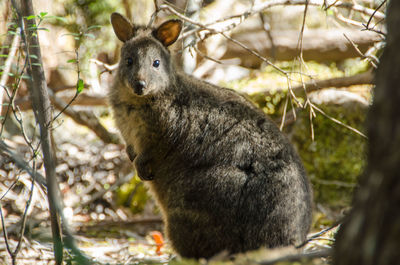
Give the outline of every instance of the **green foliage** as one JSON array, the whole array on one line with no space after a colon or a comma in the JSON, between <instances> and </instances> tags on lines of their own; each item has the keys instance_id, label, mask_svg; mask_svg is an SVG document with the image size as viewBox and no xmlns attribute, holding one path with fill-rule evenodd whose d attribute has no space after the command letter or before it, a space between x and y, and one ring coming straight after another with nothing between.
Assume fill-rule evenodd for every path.
<instances>
[{"instance_id":1,"label":"green foliage","mask_svg":"<svg viewBox=\"0 0 400 265\"><path fill-rule=\"evenodd\" d=\"M82 79L78 79L76 89L77 89L77 93L81 93L83 91L84 87L84 81Z\"/></svg>"},{"instance_id":2,"label":"green foliage","mask_svg":"<svg viewBox=\"0 0 400 265\"><path fill-rule=\"evenodd\" d=\"M117 202L119 205L123 205L130 208L133 213L138 213L142 212L146 203L148 199L147 189L137 175L130 180L130 182L122 185L117 191Z\"/></svg>"}]
</instances>

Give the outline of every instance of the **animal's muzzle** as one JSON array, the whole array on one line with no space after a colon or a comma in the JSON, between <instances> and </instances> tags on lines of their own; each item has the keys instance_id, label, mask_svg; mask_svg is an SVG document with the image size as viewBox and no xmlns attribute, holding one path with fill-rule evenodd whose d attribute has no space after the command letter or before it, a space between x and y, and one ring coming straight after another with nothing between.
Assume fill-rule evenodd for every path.
<instances>
[{"instance_id":1,"label":"animal's muzzle","mask_svg":"<svg viewBox=\"0 0 400 265\"><path fill-rule=\"evenodd\" d=\"M146 87L146 82L142 80L138 80L134 82L134 87L133 85L134 92L138 95L142 95L144 90Z\"/></svg>"}]
</instances>

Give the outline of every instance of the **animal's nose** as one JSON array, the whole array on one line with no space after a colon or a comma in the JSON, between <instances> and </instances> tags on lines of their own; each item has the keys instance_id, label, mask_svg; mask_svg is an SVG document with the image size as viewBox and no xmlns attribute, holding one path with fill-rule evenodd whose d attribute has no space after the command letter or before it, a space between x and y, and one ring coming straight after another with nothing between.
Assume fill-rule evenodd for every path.
<instances>
[{"instance_id":1,"label":"animal's nose","mask_svg":"<svg viewBox=\"0 0 400 265\"><path fill-rule=\"evenodd\" d=\"M138 95L142 95L143 93L143 91L146 87L146 82L143 80L137 80L136 82L135 80L134 87L134 92Z\"/></svg>"}]
</instances>

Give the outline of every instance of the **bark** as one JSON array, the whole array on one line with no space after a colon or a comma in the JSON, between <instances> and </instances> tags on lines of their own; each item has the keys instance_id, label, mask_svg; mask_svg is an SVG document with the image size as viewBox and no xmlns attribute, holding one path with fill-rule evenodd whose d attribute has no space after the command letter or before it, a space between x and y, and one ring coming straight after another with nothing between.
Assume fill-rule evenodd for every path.
<instances>
[{"instance_id":1,"label":"bark","mask_svg":"<svg viewBox=\"0 0 400 265\"><path fill-rule=\"evenodd\" d=\"M355 195L353 208L343 224L337 236L334 258L334 264L342 265L353 264L373 265L400 264L400 180L399 176L400 168L400 109L399 105L400 99L400 31L396 28L400 23L400 1L389 1L387 20L388 33L387 38L387 45L381 58L381 62L376 73L376 87L374 95L374 101L369 114L367 123L369 140L368 165L360 181L360 187Z\"/></svg>"}]
</instances>

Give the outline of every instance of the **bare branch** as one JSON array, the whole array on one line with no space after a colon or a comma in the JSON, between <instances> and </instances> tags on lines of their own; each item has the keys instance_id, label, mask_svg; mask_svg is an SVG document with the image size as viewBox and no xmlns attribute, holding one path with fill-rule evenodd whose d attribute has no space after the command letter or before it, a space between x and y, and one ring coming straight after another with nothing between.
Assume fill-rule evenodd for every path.
<instances>
[{"instance_id":1,"label":"bare branch","mask_svg":"<svg viewBox=\"0 0 400 265\"><path fill-rule=\"evenodd\" d=\"M378 11L387 1L388 0L384 0L374 11L370 16L370 17L366 25L367 30L369 28L370 28L369 26L372 20L375 16L375 15Z\"/></svg>"},{"instance_id":2,"label":"bare branch","mask_svg":"<svg viewBox=\"0 0 400 265\"><path fill-rule=\"evenodd\" d=\"M155 10L151 16L150 20L147 26L147 27L151 27L156 17L160 10L157 0L153 0L154 4Z\"/></svg>"},{"instance_id":3,"label":"bare branch","mask_svg":"<svg viewBox=\"0 0 400 265\"><path fill-rule=\"evenodd\" d=\"M327 228L313 234L307 238L304 242L297 246L295 247L297 248L301 248L307 244L309 242L313 240L330 231L336 228L339 228L340 224L340 222L335 222L333 225ZM354 187L353 185L352 187Z\"/></svg>"},{"instance_id":4,"label":"bare branch","mask_svg":"<svg viewBox=\"0 0 400 265\"><path fill-rule=\"evenodd\" d=\"M346 34L343 34L345 38L349 41L354 48L361 57L361 58L366 59L367 59L372 66L376 69L377 68L377 64L379 63L376 59L376 58L369 56L364 55L359 49L355 43L349 38L348 38Z\"/></svg>"},{"instance_id":5,"label":"bare branch","mask_svg":"<svg viewBox=\"0 0 400 265\"><path fill-rule=\"evenodd\" d=\"M240 14L231 16L216 20L213 22L204 25L196 21L190 19L184 16L167 4L160 6L160 10L166 10L177 16L183 20L193 24L199 27L199 29L195 29L190 32L184 33L182 37L185 37L189 34L193 34L201 30L207 29L214 34L232 29L239 24L249 17L255 14L262 12L271 7L277 6L302 5L323 6L326 4L327 0L270 0L256 5L250 10ZM372 16L377 19L385 19L385 14L376 10L365 7L354 3L338 1L334 1L331 5L328 5L328 8L335 7L347 9L356 11L367 15ZM223 29L217 31L212 27L214 27L221 23L225 23ZM227 23L227 21L231 21L231 23Z\"/></svg>"},{"instance_id":6,"label":"bare branch","mask_svg":"<svg viewBox=\"0 0 400 265\"><path fill-rule=\"evenodd\" d=\"M229 40L238 45L244 49L248 51L263 61L269 65L270 65L275 69L280 72L288 78L289 78L288 73L277 66L275 65L266 58L261 55L257 52L249 48L240 42L227 35L226 33L222 32L220 32L220 34Z\"/></svg>"},{"instance_id":7,"label":"bare branch","mask_svg":"<svg viewBox=\"0 0 400 265\"><path fill-rule=\"evenodd\" d=\"M365 134L354 128L340 121L335 118L332 117L327 114L322 110L310 102L310 103L313 107L314 108L320 113L324 116L331 120L332 121L348 129L365 138L368 139L368 138Z\"/></svg>"},{"instance_id":8,"label":"bare branch","mask_svg":"<svg viewBox=\"0 0 400 265\"><path fill-rule=\"evenodd\" d=\"M272 0L262 3L261 3L253 8L251 14L257 13L262 11L273 6L284 5L305 5L308 1L308 5L317 6L324 6L325 2L322 0ZM374 15L375 18L380 19L385 18L385 14L382 13L373 9L368 8L352 2L333 1L333 3L327 8L335 7L347 9L356 11L370 16Z\"/></svg>"}]
</instances>

